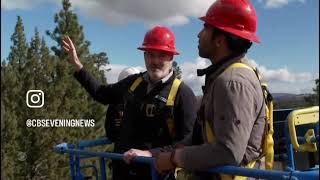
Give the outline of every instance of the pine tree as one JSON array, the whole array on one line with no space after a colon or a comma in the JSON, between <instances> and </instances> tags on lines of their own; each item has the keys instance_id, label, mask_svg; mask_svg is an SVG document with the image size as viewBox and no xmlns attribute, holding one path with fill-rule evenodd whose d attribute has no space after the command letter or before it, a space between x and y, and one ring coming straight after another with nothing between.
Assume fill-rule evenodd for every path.
<instances>
[{"instance_id":1,"label":"pine tree","mask_svg":"<svg viewBox=\"0 0 320 180\"><path fill-rule=\"evenodd\" d=\"M39 127L37 128L24 128L20 130L24 137L24 140L21 144L26 155L26 159L24 165L24 173L20 176L26 177L29 179L49 179L50 176L48 174L51 170L50 168L53 160L51 151L54 143L55 130L50 128ZM30 45L28 49L27 58L26 64L22 74L24 78L22 91L26 94L28 90L33 89L42 90L46 96L53 94L50 90L50 86L48 83L47 74L50 74L53 68L47 65L54 61L54 58L49 54L49 50L45 43L43 39L41 40L37 28L35 28L35 33L31 40ZM28 117L34 119L51 118L51 113L53 112L49 111L51 105L47 103L48 105L44 108L35 109L26 107L21 107L20 109L24 115L22 118ZM54 112L55 116L58 113Z\"/></svg>"},{"instance_id":2,"label":"pine tree","mask_svg":"<svg viewBox=\"0 0 320 180\"><path fill-rule=\"evenodd\" d=\"M309 106L313 105L317 105L318 107L319 103L319 78L315 80L315 87L313 89L313 94L312 94L309 96L305 97L305 100Z\"/></svg>"},{"instance_id":3,"label":"pine tree","mask_svg":"<svg viewBox=\"0 0 320 180\"><path fill-rule=\"evenodd\" d=\"M173 68L176 74L176 77L179 79L181 79L182 75L182 72L179 66L178 67L178 63L175 61L173 61Z\"/></svg>"},{"instance_id":4,"label":"pine tree","mask_svg":"<svg viewBox=\"0 0 320 180\"><path fill-rule=\"evenodd\" d=\"M86 40L83 31L83 27L78 22L77 15L71 11L71 5L69 0L62 0L63 9L59 13L55 15L54 20L56 26L53 31L47 31L47 33L58 45L51 47L51 48L57 58L56 67L56 71L54 74L54 86L52 89L54 93L51 98L51 107L55 107L50 110L57 113L55 118L86 119L94 119L96 127L94 128L57 128L56 139L56 143L66 142L71 143L75 143L82 139L93 139L104 136L103 126L105 114L105 107L94 100L80 85L73 76L74 70L72 66L68 63L69 58L66 52L63 51L62 46L62 38L67 35L72 39L77 50L79 58L82 62L87 71L91 73L96 78L101 82L105 82L104 73L99 70L99 67L108 63L108 59L105 53L90 54L89 49L90 42ZM60 155L56 158L63 162L55 165L57 166L52 170L57 174L64 175L70 171L68 166L68 160Z\"/></svg>"},{"instance_id":5,"label":"pine tree","mask_svg":"<svg viewBox=\"0 0 320 180\"><path fill-rule=\"evenodd\" d=\"M102 82L105 82L104 73L99 70L101 66L109 62L106 53L102 52L94 54L90 54L89 49L90 41L86 41L83 32L83 27L79 25L76 15L70 9L72 4L67 0L63 0L63 9L56 15L54 20L57 25L53 32L48 31L47 33L58 45L51 48L54 53L54 56L50 54L50 50L43 39L36 28L29 47L25 37L22 19L18 16L15 30L11 38L12 43L11 50L6 61L2 61L1 68L1 153L2 172L1 179L64 179L69 176L70 169L67 156L60 155L53 153L53 147L59 143L65 142L72 143L78 142L81 139L93 139L104 135L103 125L105 114L105 107L95 102L73 77L73 70L67 61L68 57L66 53L61 50L61 40L63 36L68 35L74 40L79 56L83 63L86 69ZM89 119L95 119L96 124L96 128L27 128L25 123L28 118L39 119L45 118L50 119L60 118L67 119L78 119L82 118ZM45 103L44 107L37 109L28 108L25 102L26 92L31 89L37 89L42 90L45 94Z\"/></svg>"},{"instance_id":6,"label":"pine tree","mask_svg":"<svg viewBox=\"0 0 320 180\"><path fill-rule=\"evenodd\" d=\"M5 148L1 150L1 155L4 156L4 161L8 161L6 166L3 167L7 169L2 171L6 174L0 176L6 179L15 179L21 175L22 175L23 167L24 162L20 162L25 153L23 150L24 135L21 131L25 126L24 112L20 109L25 103L25 95L21 88L23 87L22 83L24 80L23 73L25 66L27 58L27 53L28 45L25 36L23 23L22 18L18 15L14 33L13 33L11 37L12 44L11 46L11 50L7 59L2 62L1 73L1 103L3 112L1 112L1 124L4 125L1 129L1 135L2 141L1 145Z\"/></svg>"},{"instance_id":7,"label":"pine tree","mask_svg":"<svg viewBox=\"0 0 320 180\"><path fill-rule=\"evenodd\" d=\"M9 66L3 61L1 65L1 179L14 179L14 173L16 169L17 153L18 146L16 141L17 135L17 117L14 108L15 105L11 98L13 95L10 90L16 83L17 79L12 69L9 69L13 66Z\"/></svg>"},{"instance_id":8,"label":"pine tree","mask_svg":"<svg viewBox=\"0 0 320 180\"><path fill-rule=\"evenodd\" d=\"M11 37L11 40L13 44L11 47L11 51L8 58L9 63L14 67L20 72L22 69L25 63L27 54L27 50L28 46L26 40L22 18L19 16L17 16L17 22L15 27L15 31Z\"/></svg>"},{"instance_id":9,"label":"pine tree","mask_svg":"<svg viewBox=\"0 0 320 180\"><path fill-rule=\"evenodd\" d=\"M19 118L22 114L18 109L21 104L25 102L24 94L20 91L22 87L21 81L22 82L24 81L22 73L24 67L26 63L28 46L25 35L24 31L24 27L22 18L19 16L17 16L17 22L15 28L15 30L11 37L11 40L12 44L10 48L11 50L7 59L8 67L13 74L11 75L15 76L13 80L14 80L15 84L12 84L11 91L11 93L13 97L10 97L12 102L12 104L16 104L18 106L12 107L16 112L16 114Z\"/></svg>"},{"instance_id":10,"label":"pine tree","mask_svg":"<svg viewBox=\"0 0 320 180\"><path fill-rule=\"evenodd\" d=\"M55 16L54 20L57 25L53 32L47 31L47 33L58 45L51 48L59 59L57 63L57 80L55 85L56 93L56 98L60 100L59 113L65 115L65 118L93 118L97 120L101 119L104 115L104 110L103 106L97 104L80 85L73 77L74 70L71 65L67 62L69 57L62 49L62 38L68 34L73 41L77 50L79 58L82 62L87 70L94 76L103 82L105 82L103 74L96 66L99 65L108 63L106 56L106 54L91 55L89 52L89 41L85 40L82 26L78 22L77 15L70 10L71 6L69 0L63 0L63 9L57 14ZM83 135L88 134L85 130ZM94 65L97 61L99 64Z\"/></svg>"}]
</instances>

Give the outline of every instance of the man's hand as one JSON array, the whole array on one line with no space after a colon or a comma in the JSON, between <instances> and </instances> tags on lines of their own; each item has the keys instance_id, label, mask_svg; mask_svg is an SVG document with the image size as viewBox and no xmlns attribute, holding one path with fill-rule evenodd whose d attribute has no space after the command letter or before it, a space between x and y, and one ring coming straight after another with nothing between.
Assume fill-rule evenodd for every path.
<instances>
[{"instance_id":1,"label":"man's hand","mask_svg":"<svg viewBox=\"0 0 320 180\"><path fill-rule=\"evenodd\" d=\"M173 152L162 152L164 153L159 153L157 157L156 158L155 167L159 174L160 173L165 173L163 172L174 170L176 168L171 161L171 153Z\"/></svg>"},{"instance_id":2,"label":"man's hand","mask_svg":"<svg viewBox=\"0 0 320 180\"><path fill-rule=\"evenodd\" d=\"M152 157L152 155L150 151L144 150L134 149L130 149L130 150L125 152L124 155L124 161L128 164L130 163L133 158L137 156Z\"/></svg>"},{"instance_id":3,"label":"man's hand","mask_svg":"<svg viewBox=\"0 0 320 180\"><path fill-rule=\"evenodd\" d=\"M68 53L70 60L70 61L75 67L77 72L80 71L83 67L83 66L79 59L78 58L76 50L72 41L69 36L65 36L67 37L64 37L63 42L63 49Z\"/></svg>"}]
</instances>

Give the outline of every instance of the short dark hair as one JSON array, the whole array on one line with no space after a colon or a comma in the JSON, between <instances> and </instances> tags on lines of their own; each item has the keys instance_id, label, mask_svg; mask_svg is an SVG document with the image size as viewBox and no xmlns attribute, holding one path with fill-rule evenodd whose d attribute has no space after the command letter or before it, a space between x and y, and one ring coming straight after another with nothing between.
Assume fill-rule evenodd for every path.
<instances>
[{"instance_id":1,"label":"short dark hair","mask_svg":"<svg viewBox=\"0 0 320 180\"><path fill-rule=\"evenodd\" d=\"M234 54L236 55L246 53L251 46L252 44L252 42L248 40L234 35L217 28L213 28L213 32L214 34L213 39L215 36L216 35L223 35L226 37L227 43L228 46L233 53Z\"/></svg>"}]
</instances>

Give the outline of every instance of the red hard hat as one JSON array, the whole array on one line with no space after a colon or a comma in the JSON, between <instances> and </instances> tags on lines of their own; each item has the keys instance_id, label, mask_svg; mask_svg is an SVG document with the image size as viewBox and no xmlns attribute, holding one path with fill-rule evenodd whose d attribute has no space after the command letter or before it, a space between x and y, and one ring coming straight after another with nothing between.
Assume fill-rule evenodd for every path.
<instances>
[{"instance_id":1,"label":"red hard hat","mask_svg":"<svg viewBox=\"0 0 320 180\"><path fill-rule=\"evenodd\" d=\"M175 37L173 33L168 28L159 26L157 26L147 32L144 38L144 41L141 47L138 47L139 50L147 51L148 50L158 50L165 51L171 53L175 55L179 55L179 51L178 53L175 46Z\"/></svg>"},{"instance_id":2,"label":"red hard hat","mask_svg":"<svg viewBox=\"0 0 320 180\"><path fill-rule=\"evenodd\" d=\"M256 12L252 4L247 0L218 0L214 2L208 10L206 16L199 18L204 21L208 24L212 26L217 28L248 40L253 41L258 43L260 42L259 38L256 34L257 19Z\"/></svg>"}]
</instances>

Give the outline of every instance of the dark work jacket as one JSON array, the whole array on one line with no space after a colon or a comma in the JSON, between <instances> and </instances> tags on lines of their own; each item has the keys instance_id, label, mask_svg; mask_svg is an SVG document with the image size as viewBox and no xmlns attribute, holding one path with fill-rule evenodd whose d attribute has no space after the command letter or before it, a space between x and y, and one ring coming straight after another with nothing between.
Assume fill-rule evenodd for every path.
<instances>
[{"instance_id":1,"label":"dark work jacket","mask_svg":"<svg viewBox=\"0 0 320 180\"><path fill-rule=\"evenodd\" d=\"M114 84L102 85L88 73L85 69L82 69L73 75L90 94L95 100L103 104L115 104L124 103L124 115L119 140L115 144L115 152L122 153L132 148L146 150L150 150L154 154L163 151L171 151L177 146L191 143L190 142L193 128L196 117L196 98L192 91L187 85L182 82L177 93L173 109L166 107L166 101L176 74L173 74L165 83L158 82L154 88L147 94L148 81L143 80L132 94L128 91L130 87L139 76L143 76L143 73L132 75ZM171 111L173 111L175 130L174 136L170 135L166 121Z\"/></svg>"},{"instance_id":2,"label":"dark work jacket","mask_svg":"<svg viewBox=\"0 0 320 180\"><path fill-rule=\"evenodd\" d=\"M121 131L121 126L123 119L124 104L122 103L120 104L108 104L106 116L105 125L106 137L112 141L115 142L119 140L120 133Z\"/></svg>"}]
</instances>

